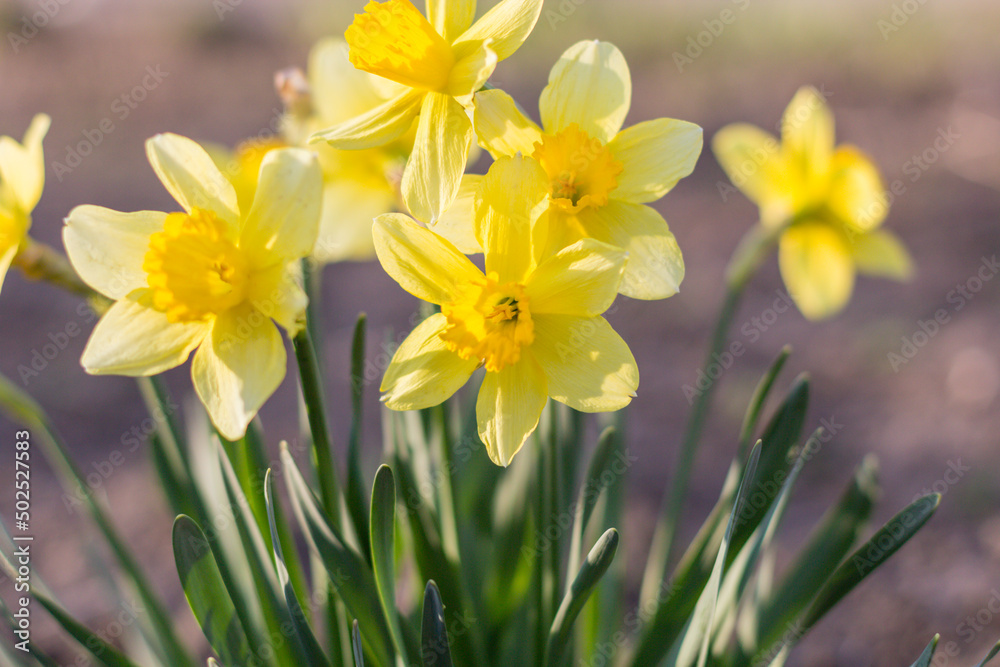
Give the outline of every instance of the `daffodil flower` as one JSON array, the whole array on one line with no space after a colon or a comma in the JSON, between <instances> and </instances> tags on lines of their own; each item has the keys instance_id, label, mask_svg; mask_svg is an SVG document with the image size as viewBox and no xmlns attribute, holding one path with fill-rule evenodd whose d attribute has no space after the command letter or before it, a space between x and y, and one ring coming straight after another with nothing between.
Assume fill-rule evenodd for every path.
<instances>
[{"instance_id":1,"label":"daffodil flower","mask_svg":"<svg viewBox=\"0 0 1000 667\"><path fill-rule=\"evenodd\" d=\"M31 224L31 215L43 192L45 173L42 142L50 126L50 117L41 113L34 117L21 143L8 136L0 137L0 290L2 288L7 271L26 241Z\"/></svg>"},{"instance_id":2,"label":"daffodil flower","mask_svg":"<svg viewBox=\"0 0 1000 667\"><path fill-rule=\"evenodd\" d=\"M683 256L664 218L647 204L663 197L680 179L692 172L702 147L702 128L687 122L664 118L647 121L621 130L631 102L631 79L625 59L617 47L605 42L582 41L569 48L554 66L539 101L542 128L526 117L508 94L496 88L475 94L475 130L483 147L495 157L519 153L536 158L547 175L550 225L549 245L552 252L583 238L593 238L627 250L628 260L619 292L637 299L660 299L676 294L684 274ZM454 216L463 216L474 196L479 177L466 176L455 208L444 217L441 230L467 252L475 251L475 243Z\"/></svg>"},{"instance_id":3,"label":"daffodil flower","mask_svg":"<svg viewBox=\"0 0 1000 667\"><path fill-rule=\"evenodd\" d=\"M276 323L293 336L303 327L307 300L299 284L298 262L312 252L317 235L323 177L314 155L302 149L276 149L263 157L255 198L248 210L241 210L234 187L196 142L176 135L163 134L146 143L148 159L160 180L184 211L175 213L149 212L123 213L96 206L78 206L68 216L63 236L70 260L82 279L95 290L115 301L96 326L80 360L88 373L151 376L182 364L195 349L192 367L193 386L219 432L230 441L242 438L249 422L285 376L286 351Z\"/></svg>"},{"instance_id":4,"label":"daffodil flower","mask_svg":"<svg viewBox=\"0 0 1000 667\"><path fill-rule=\"evenodd\" d=\"M893 233L879 228L888 212L882 180L872 161L853 145L835 146L833 117L822 95L811 86L800 89L786 109L781 122L781 142L765 131L747 124L734 124L721 129L713 139L713 151L732 182L760 208L760 225L779 236L779 268L790 295L807 319L821 319L839 312L850 299L857 272L904 280L912 274L912 263L908 253Z\"/></svg>"},{"instance_id":5,"label":"daffodil flower","mask_svg":"<svg viewBox=\"0 0 1000 667\"><path fill-rule=\"evenodd\" d=\"M583 412L613 411L628 405L638 385L638 370L629 348L601 315L615 299L625 260L624 251L591 239L579 240L546 259L539 254L546 226L539 219L548 205L544 174L536 161L518 156L498 160L485 176L475 210L477 235L485 251L485 273L479 269L449 241L400 214L386 214L375 220L374 232L377 254L385 270L408 292L442 308L415 328L396 351L381 385L385 405L394 410L420 409L441 403L464 385L478 367L486 368L477 403L479 433L493 462L506 467L536 427L548 396Z\"/></svg>"},{"instance_id":6,"label":"daffodil flower","mask_svg":"<svg viewBox=\"0 0 1000 667\"><path fill-rule=\"evenodd\" d=\"M417 119L414 147L402 176L401 191L406 205L416 218L429 224L437 220L456 198L473 136L472 123L467 112L475 92L484 86L499 61L516 52L533 28L541 12L542 0L503 0L473 24L476 0L428 0L426 17L408 0L389 0L385 2L370 1L346 31L350 60L357 68L403 85L405 92L366 113L314 135L313 140L324 140L341 149L362 149L383 145L405 134Z\"/></svg>"}]
</instances>

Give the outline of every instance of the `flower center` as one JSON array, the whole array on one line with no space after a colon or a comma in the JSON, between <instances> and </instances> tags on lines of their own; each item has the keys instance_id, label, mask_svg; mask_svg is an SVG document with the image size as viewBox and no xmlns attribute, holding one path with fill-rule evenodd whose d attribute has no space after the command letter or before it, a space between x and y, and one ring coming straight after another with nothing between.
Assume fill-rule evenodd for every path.
<instances>
[{"instance_id":1,"label":"flower center","mask_svg":"<svg viewBox=\"0 0 1000 667\"><path fill-rule=\"evenodd\" d=\"M467 285L460 297L453 302L442 306L442 313L447 317L448 327L440 334L448 349L454 351L463 359L476 358L481 360L487 371L496 372L520 359L521 347L529 345L534 341L534 328L528 307L529 300L522 285L515 283L498 284L495 272L480 280L474 280Z\"/></svg>"},{"instance_id":2,"label":"flower center","mask_svg":"<svg viewBox=\"0 0 1000 667\"><path fill-rule=\"evenodd\" d=\"M233 241L228 238L226 226L211 212L195 209L192 214L172 213L167 216L163 231L151 236L149 248L144 259L143 268L147 273L147 282L153 293L153 306L166 314L170 322L205 320L228 310L244 301L249 274L247 260Z\"/></svg>"},{"instance_id":3,"label":"flower center","mask_svg":"<svg viewBox=\"0 0 1000 667\"><path fill-rule=\"evenodd\" d=\"M617 187L617 177L623 170L623 164L615 160L609 149L599 140L590 136L574 123L557 133L543 135L541 141L535 143L533 157L540 163L550 178L550 195L552 204L568 212L578 212L588 206L602 206L607 204L609 193Z\"/></svg>"},{"instance_id":4,"label":"flower center","mask_svg":"<svg viewBox=\"0 0 1000 667\"><path fill-rule=\"evenodd\" d=\"M349 59L355 67L411 87L442 92L447 86L455 58L451 47L409 0L390 0L381 3L371 0L365 7L364 13L355 15L354 21L344 34L349 46Z\"/></svg>"}]
</instances>

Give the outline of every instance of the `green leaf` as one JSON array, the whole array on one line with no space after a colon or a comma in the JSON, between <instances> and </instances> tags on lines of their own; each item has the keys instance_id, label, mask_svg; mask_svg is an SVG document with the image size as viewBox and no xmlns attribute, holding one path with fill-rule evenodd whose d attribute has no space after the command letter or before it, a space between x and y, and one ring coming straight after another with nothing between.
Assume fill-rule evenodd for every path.
<instances>
[{"instance_id":1,"label":"green leaf","mask_svg":"<svg viewBox=\"0 0 1000 667\"><path fill-rule=\"evenodd\" d=\"M560 665L569 642L574 622L587 601L591 593L611 564L619 545L619 533L612 527L603 534L588 554L576 577L563 598L557 611L549 633L546 651L545 664L551 667Z\"/></svg>"},{"instance_id":2,"label":"green leaf","mask_svg":"<svg viewBox=\"0 0 1000 667\"><path fill-rule=\"evenodd\" d=\"M586 475L583 479L575 506L575 514L569 554L568 572L577 571L579 565L584 535L593 511L604 490L601 481L603 473L608 469L620 442L615 427L608 427L602 433L590 461ZM567 590L573 584L567 581Z\"/></svg>"},{"instance_id":3,"label":"green leaf","mask_svg":"<svg viewBox=\"0 0 1000 667\"><path fill-rule=\"evenodd\" d=\"M355 619L352 624L352 632L351 632L353 656L356 667L364 667L364 650L358 621Z\"/></svg>"},{"instance_id":4,"label":"green leaf","mask_svg":"<svg viewBox=\"0 0 1000 667\"><path fill-rule=\"evenodd\" d=\"M803 632L809 629L828 611L873 571L890 557L917 532L927 522L937 509L941 498L940 494L932 494L922 497L909 505L891 519L835 571L818 595L802 622Z\"/></svg>"},{"instance_id":5,"label":"green leaf","mask_svg":"<svg viewBox=\"0 0 1000 667\"><path fill-rule=\"evenodd\" d=\"M452 667L452 659L449 646L449 640L444 615L444 608L438 588L433 580L429 580L425 588L422 613L421 636L421 651L422 661L425 667Z\"/></svg>"},{"instance_id":6,"label":"green leaf","mask_svg":"<svg viewBox=\"0 0 1000 667\"><path fill-rule=\"evenodd\" d=\"M995 657L1000 651L1000 643L999 641L975 667L983 667Z\"/></svg>"},{"instance_id":7,"label":"green leaf","mask_svg":"<svg viewBox=\"0 0 1000 667\"><path fill-rule=\"evenodd\" d=\"M933 658L936 647L940 637L940 634L935 634L931 641L920 655L916 662L911 665L911 667L929 667Z\"/></svg>"},{"instance_id":8,"label":"green leaf","mask_svg":"<svg viewBox=\"0 0 1000 667\"><path fill-rule=\"evenodd\" d=\"M362 556L347 545L338 531L331 525L287 449L282 446L281 457L285 479L291 496L296 517L312 549L318 556L329 576L330 582L350 613L360 624L363 641L378 665L389 665L392 661L392 639L385 618L381 612L380 602L373 573Z\"/></svg>"},{"instance_id":9,"label":"green leaf","mask_svg":"<svg viewBox=\"0 0 1000 667\"><path fill-rule=\"evenodd\" d=\"M739 444L737 459L744 459L745 451L750 445L766 400L775 382L791 352L791 346L786 344L757 385L753 394L740 431Z\"/></svg>"},{"instance_id":10,"label":"green leaf","mask_svg":"<svg viewBox=\"0 0 1000 667\"><path fill-rule=\"evenodd\" d=\"M278 536L274 505L273 482L270 468L266 471L264 491L269 522L275 567L290 615L296 639L299 643L311 667L329 667L329 663L306 618L295 590L291 582L282 550L281 542Z\"/></svg>"},{"instance_id":11,"label":"green leaf","mask_svg":"<svg viewBox=\"0 0 1000 667\"><path fill-rule=\"evenodd\" d=\"M180 515L175 519L172 536L174 556L179 578L190 607L210 645L227 665L247 665L252 656L248 638L213 555L211 546L203 531L194 520L185 515Z\"/></svg>"},{"instance_id":12,"label":"green leaf","mask_svg":"<svg viewBox=\"0 0 1000 667\"><path fill-rule=\"evenodd\" d=\"M350 373L352 416L347 452L347 480L345 500L349 514L357 531L359 544L367 561L371 564L368 506L365 496L365 486L361 462L361 437L363 422L363 391L366 381L364 370L365 354L366 314L362 313L358 316L353 335L351 353L351 369Z\"/></svg>"},{"instance_id":13,"label":"green leaf","mask_svg":"<svg viewBox=\"0 0 1000 667\"><path fill-rule=\"evenodd\" d=\"M383 465L377 470L373 486L371 504L370 525L372 561L379 599L383 613L387 621L397 655L397 663L405 664L409 662L395 603L395 575L394 571L395 535L395 485L391 467Z\"/></svg>"}]
</instances>

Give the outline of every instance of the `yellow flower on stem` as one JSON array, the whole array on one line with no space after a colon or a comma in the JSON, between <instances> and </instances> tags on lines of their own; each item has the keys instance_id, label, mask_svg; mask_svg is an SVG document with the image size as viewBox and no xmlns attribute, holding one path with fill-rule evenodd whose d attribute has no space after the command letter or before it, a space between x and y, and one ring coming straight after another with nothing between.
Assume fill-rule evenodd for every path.
<instances>
[{"instance_id":1,"label":"yellow flower on stem","mask_svg":"<svg viewBox=\"0 0 1000 667\"><path fill-rule=\"evenodd\" d=\"M497 89L478 92L475 96L475 129L481 143L495 158L518 153L538 159L547 175L549 191L549 253L583 238L593 238L627 250L629 256L619 292L637 299L660 299L676 294L685 271L681 251L664 218L647 204L663 197L679 180L692 172L702 148L702 129L695 124L663 117L621 129L631 104L631 78L624 56L612 43L584 40L567 49L553 68L540 98L541 128L523 114L508 94ZM441 222L441 231L466 252L476 252L475 243L459 218L467 211L481 177L466 176L456 205Z\"/></svg>"},{"instance_id":2,"label":"yellow flower on stem","mask_svg":"<svg viewBox=\"0 0 1000 667\"><path fill-rule=\"evenodd\" d=\"M385 2L370 1L345 33L350 59L357 68L403 85L404 93L365 113L313 135L313 140L326 140L338 149L363 149L383 145L405 134L417 119L414 146L402 176L401 189L404 201L415 218L433 224L451 204L457 195L474 132L466 109L472 102L473 94L485 84L499 62L517 51L533 28L541 12L542 0L503 0L473 24L476 0L427 0L427 18L408 0L389 0Z\"/></svg>"},{"instance_id":3,"label":"yellow flower on stem","mask_svg":"<svg viewBox=\"0 0 1000 667\"><path fill-rule=\"evenodd\" d=\"M45 172L42 142L50 126L50 118L44 114L39 114L34 117L21 143L8 136L0 137L0 290L2 288L7 271L26 242L31 223L31 214L43 193Z\"/></svg>"},{"instance_id":4,"label":"yellow flower on stem","mask_svg":"<svg viewBox=\"0 0 1000 667\"><path fill-rule=\"evenodd\" d=\"M548 396L584 412L616 411L630 402L638 385L638 369L627 345L601 315L614 301L625 261L624 251L591 239L582 239L543 259L540 253L546 224L539 219L548 206L547 178L537 162L520 156L498 160L485 176L475 210L477 235L485 251L485 273L448 241L402 214L387 214L376 219L374 233L377 253L384 269L408 292L442 308L415 328L396 351L381 385L385 405L394 410L419 409L439 404L464 385L478 367L486 368L477 403L479 433L493 462L506 467L536 427Z\"/></svg>"},{"instance_id":5,"label":"yellow flower on stem","mask_svg":"<svg viewBox=\"0 0 1000 667\"><path fill-rule=\"evenodd\" d=\"M911 257L894 234L880 228L889 209L880 175L872 161L856 147L845 145L835 146L833 117L822 95L811 86L800 89L786 109L781 122L781 143L769 133L748 124L732 124L719 131L713 139L713 151L732 182L760 208L760 223L766 233L778 234L780 271L790 295L806 318L821 319L836 314L849 302L857 272L903 280L912 275Z\"/></svg>"},{"instance_id":6,"label":"yellow flower on stem","mask_svg":"<svg viewBox=\"0 0 1000 667\"><path fill-rule=\"evenodd\" d=\"M177 213L149 212L123 213L96 206L77 206L67 218L63 236L69 259L85 283L115 302L96 325L80 361L88 373L151 376L182 364L195 349L191 376L198 395L220 433L229 440L241 439L249 422L285 376L286 351L276 323L293 336L303 327L307 300L299 284L299 261L311 253L316 240L323 180L314 154L299 148L270 151L262 160L255 198L248 210L241 210L234 187L196 142L168 133L148 140L147 154L154 171L184 211Z\"/></svg>"}]
</instances>

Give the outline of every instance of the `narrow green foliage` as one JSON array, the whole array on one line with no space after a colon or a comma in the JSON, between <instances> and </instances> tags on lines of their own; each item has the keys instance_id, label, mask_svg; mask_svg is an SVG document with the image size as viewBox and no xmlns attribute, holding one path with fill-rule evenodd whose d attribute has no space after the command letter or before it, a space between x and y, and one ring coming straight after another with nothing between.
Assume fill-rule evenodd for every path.
<instances>
[{"instance_id":1,"label":"narrow green foliage","mask_svg":"<svg viewBox=\"0 0 1000 667\"><path fill-rule=\"evenodd\" d=\"M445 621L444 608L439 591L434 581L430 580L426 585L422 610L421 637L421 658L425 667L452 667L452 660L448 635Z\"/></svg>"}]
</instances>

